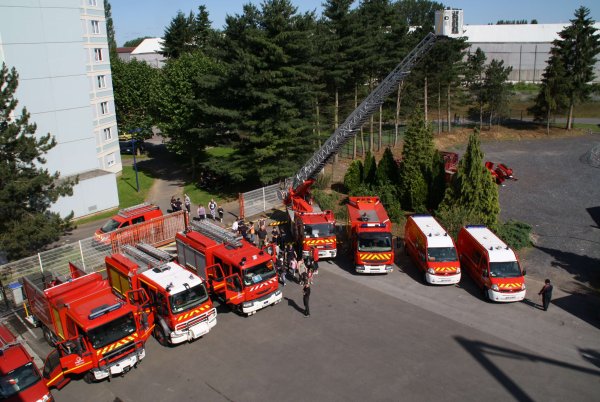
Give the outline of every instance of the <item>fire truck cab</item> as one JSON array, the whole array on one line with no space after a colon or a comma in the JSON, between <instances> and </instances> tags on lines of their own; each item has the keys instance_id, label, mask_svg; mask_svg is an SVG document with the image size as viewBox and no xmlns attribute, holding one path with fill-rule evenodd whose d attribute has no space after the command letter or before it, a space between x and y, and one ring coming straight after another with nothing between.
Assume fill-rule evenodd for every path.
<instances>
[{"instance_id":1,"label":"fire truck cab","mask_svg":"<svg viewBox=\"0 0 600 402\"><path fill-rule=\"evenodd\" d=\"M208 294L204 281L200 277L177 264L169 254L142 242L135 247L129 245L123 246L124 254L115 254L105 258L108 279L114 291L120 296L124 298L130 289L144 289L150 298L149 321L153 327L153 333L160 345L175 344L194 340L208 333L217 324L217 313Z\"/></svg>"},{"instance_id":2,"label":"fire truck cab","mask_svg":"<svg viewBox=\"0 0 600 402\"><path fill-rule=\"evenodd\" d=\"M394 254L391 230L391 222L385 210L378 197L350 197L347 205L348 211L348 235L354 260L356 272L363 273L388 273L393 271Z\"/></svg>"},{"instance_id":3,"label":"fire truck cab","mask_svg":"<svg viewBox=\"0 0 600 402\"><path fill-rule=\"evenodd\" d=\"M302 257L307 257L311 255L313 249L317 250L319 259L335 258L337 255L337 245L335 229L335 220L332 210L325 211L305 212L295 212L289 211L289 217L293 216L292 226L292 234L297 243L298 247L302 253Z\"/></svg>"},{"instance_id":4,"label":"fire truck cab","mask_svg":"<svg viewBox=\"0 0 600 402\"><path fill-rule=\"evenodd\" d=\"M453 241L446 231L433 216L416 214L408 217L405 227L405 235L404 242L405 250L414 263L424 274L425 283L430 284L454 284L459 283L461 276L461 270L455 246Z\"/></svg>"},{"instance_id":5,"label":"fire truck cab","mask_svg":"<svg viewBox=\"0 0 600 402\"><path fill-rule=\"evenodd\" d=\"M282 299L282 293L278 286L278 276L273 264L276 257L246 241L223 228L207 221L191 222L190 230L176 234L178 262L197 274L208 282L210 292L238 312L250 316L265 307L279 303Z\"/></svg>"},{"instance_id":6,"label":"fire truck cab","mask_svg":"<svg viewBox=\"0 0 600 402\"><path fill-rule=\"evenodd\" d=\"M121 210L109 220L99 229L95 233L95 240L99 243L108 243L111 239L110 233L116 230L141 223L162 216L163 214L159 206L149 203L143 203L138 205L132 206Z\"/></svg>"},{"instance_id":7,"label":"fire truck cab","mask_svg":"<svg viewBox=\"0 0 600 402\"><path fill-rule=\"evenodd\" d=\"M60 278L41 273L32 275L24 278L24 289L29 303L31 315L26 318L35 325L41 324L44 336L50 345L57 348L46 357L43 374L48 387L62 388L69 382L71 375L84 374L84 379L89 382L124 374L139 363L145 356L145 342L151 332L143 309L149 300L144 291L129 291L126 302L114 295L109 284L100 273L86 274L70 262L71 278Z\"/></svg>"},{"instance_id":8,"label":"fire truck cab","mask_svg":"<svg viewBox=\"0 0 600 402\"><path fill-rule=\"evenodd\" d=\"M526 290L524 278L525 272L521 268L518 258L512 249L485 226L475 225L469 225L464 227L459 231L457 243L461 265L481 289L486 300L501 302L509 302L520 301L525 298Z\"/></svg>"},{"instance_id":9,"label":"fire truck cab","mask_svg":"<svg viewBox=\"0 0 600 402\"><path fill-rule=\"evenodd\" d=\"M47 402L53 400L52 396L32 358L22 343L18 341L15 337L5 325L0 323L0 400L9 402L28 401L38 401Z\"/></svg>"}]
</instances>

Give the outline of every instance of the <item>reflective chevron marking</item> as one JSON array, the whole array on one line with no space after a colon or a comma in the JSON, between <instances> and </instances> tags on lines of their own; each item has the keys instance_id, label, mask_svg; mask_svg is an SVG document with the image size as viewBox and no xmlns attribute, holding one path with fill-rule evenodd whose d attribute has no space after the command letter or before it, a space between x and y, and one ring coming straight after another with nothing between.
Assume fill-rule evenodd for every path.
<instances>
[{"instance_id":1,"label":"reflective chevron marking","mask_svg":"<svg viewBox=\"0 0 600 402\"><path fill-rule=\"evenodd\" d=\"M392 258L392 253L365 253L363 254L359 254L359 258L362 260L376 260L380 261L384 260L388 260Z\"/></svg>"},{"instance_id":2,"label":"reflective chevron marking","mask_svg":"<svg viewBox=\"0 0 600 402\"><path fill-rule=\"evenodd\" d=\"M138 336L137 332L132 335L128 336L117 342L105 347L104 348L97 351L97 355L103 355L114 350L114 349L134 341Z\"/></svg>"}]
</instances>

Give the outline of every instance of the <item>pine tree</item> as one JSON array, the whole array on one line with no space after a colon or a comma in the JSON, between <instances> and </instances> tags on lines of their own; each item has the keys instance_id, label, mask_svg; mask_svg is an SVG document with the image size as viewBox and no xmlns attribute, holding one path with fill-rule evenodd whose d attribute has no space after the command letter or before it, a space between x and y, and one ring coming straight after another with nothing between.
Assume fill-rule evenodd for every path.
<instances>
[{"instance_id":1,"label":"pine tree","mask_svg":"<svg viewBox=\"0 0 600 402\"><path fill-rule=\"evenodd\" d=\"M486 112L488 113L489 123L489 129L491 127L494 116L498 117L502 112L506 109L511 92L511 87L507 80L509 75L512 70L512 66L504 67L504 62L493 59L485 69L485 76L483 86L484 97L486 104Z\"/></svg>"},{"instance_id":2,"label":"pine tree","mask_svg":"<svg viewBox=\"0 0 600 402\"><path fill-rule=\"evenodd\" d=\"M498 189L490 173L483 164L483 153L480 147L479 132L476 128L470 136L465 154L459 163L458 169L455 179L447 190L440 206L441 215L446 217L457 214L467 217L470 224L484 224L493 228L497 225L500 210L499 203Z\"/></svg>"},{"instance_id":3,"label":"pine tree","mask_svg":"<svg viewBox=\"0 0 600 402\"><path fill-rule=\"evenodd\" d=\"M596 57L600 51L600 36L594 26L595 21L589 17L590 11L587 7L581 7L575 11L575 18L571 20L571 24L559 33L560 39L554 40L552 54L560 58L565 71L564 79L566 83L566 96L568 100L568 117L566 126L567 130L572 129L573 111L576 104L588 99L594 87L590 84L594 78L594 66L596 62Z\"/></svg>"},{"instance_id":4,"label":"pine tree","mask_svg":"<svg viewBox=\"0 0 600 402\"><path fill-rule=\"evenodd\" d=\"M371 152L367 151L365 155L363 173L363 178L362 182L368 186L373 187L376 183L376 177L377 165L375 157Z\"/></svg>"},{"instance_id":5,"label":"pine tree","mask_svg":"<svg viewBox=\"0 0 600 402\"><path fill-rule=\"evenodd\" d=\"M398 167L391 150L388 146L384 152L382 157L377 166L376 175L376 180L379 185L389 184L393 185L397 185L399 181L398 176Z\"/></svg>"},{"instance_id":6,"label":"pine tree","mask_svg":"<svg viewBox=\"0 0 600 402\"><path fill-rule=\"evenodd\" d=\"M565 94L567 93L567 83L565 79L565 74L564 66L561 59L553 52L544 71L539 91L534 104L528 111L533 114L536 121L546 121L547 134L549 135L550 127L550 120L551 114L565 109L568 105L568 100Z\"/></svg>"},{"instance_id":7,"label":"pine tree","mask_svg":"<svg viewBox=\"0 0 600 402\"><path fill-rule=\"evenodd\" d=\"M169 25L164 31L162 49L160 53L168 58L178 58L183 54L194 50L194 38L196 33L194 31L194 15L190 12L189 16L186 17L184 13L180 11L171 21Z\"/></svg>"},{"instance_id":8,"label":"pine tree","mask_svg":"<svg viewBox=\"0 0 600 402\"><path fill-rule=\"evenodd\" d=\"M33 254L54 241L70 227L71 214L64 219L57 213L48 210L61 197L72 196L72 188L76 181L60 179L59 173L50 174L43 166L46 162L44 155L56 145L55 139L49 134L35 137L36 125L29 122L30 114L23 108L19 116L14 113L18 103L14 96L18 83L18 75L14 67L10 72L3 62L0 72L0 245L7 254L9 260L15 260Z\"/></svg>"},{"instance_id":9,"label":"pine tree","mask_svg":"<svg viewBox=\"0 0 600 402\"><path fill-rule=\"evenodd\" d=\"M362 184L363 174L363 163L359 160L352 161L345 174L343 182L345 187L348 191L350 193L356 189Z\"/></svg>"},{"instance_id":10,"label":"pine tree","mask_svg":"<svg viewBox=\"0 0 600 402\"><path fill-rule=\"evenodd\" d=\"M117 52L116 50L117 46L115 36L114 24L113 23L111 11L111 6L108 0L104 0L104 7L106 23L107 38L109 47L109 53L111 61L117 58Z\"/></svg>"},{"instance_id":11,"label":"pine tree","mask_svg":"<svg viewBox=\"0 0 600 402\"><path fill-rule=\"evenodd\" d=\"M481 130L483 123L483 116L485 101L484 85L485 75L485 65L486 57L484 52L479 48L477 48L476 52L468 55L466 65L465 74L464 72L465 85L468 89L471 95L471 97L477 106L477 111L479 115L479 129Z\"/></svg>"}]
</instances>

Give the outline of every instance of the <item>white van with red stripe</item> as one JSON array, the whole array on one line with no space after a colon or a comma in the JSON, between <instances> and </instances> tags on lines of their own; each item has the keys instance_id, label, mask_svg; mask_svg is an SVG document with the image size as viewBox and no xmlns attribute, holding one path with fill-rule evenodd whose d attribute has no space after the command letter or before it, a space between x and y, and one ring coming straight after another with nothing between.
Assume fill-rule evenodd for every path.
<instances>
[{"instance_id":1,"label":"white van with red stripe","mask_svg":"<svg viewBox=\"0 0 600 402\"><path fill-rule=\"evenodd\" d=\"M516 253L511 249L487 227L478 225L469 225L462 228L459 233L457 243L461 265L483 291L483 295L486 300L501 302L511 302L524 300L526 293L526 289L524 277L525 272L521 267Z\"/></svg>"},{"instance_id":2,"label":"white van with red stripe","mask_svg":"<svg viewBox=\"0 0 600 402\"><path fill-rule=\"evenodd\" d=\"M433 216L424 214L417 214L408 217L405 227L405 236L404 241L405 251L409 256L413 262L423 273L424 281L428 284L442 285L459 283L461 276L461 270L455 246L453 241L446 231Z\"/></svg>"}]
</instances>

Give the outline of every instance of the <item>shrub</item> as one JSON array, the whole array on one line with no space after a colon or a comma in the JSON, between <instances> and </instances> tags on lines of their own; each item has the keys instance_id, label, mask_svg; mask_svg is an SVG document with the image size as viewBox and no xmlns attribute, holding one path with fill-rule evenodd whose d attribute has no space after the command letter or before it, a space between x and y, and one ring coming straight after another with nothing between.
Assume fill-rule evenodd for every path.
<instances>
[{"instance_id":1,"label":"shrub","mask_svg":"<svg viewBox=\"0 0 600 402\"><path fill-rule=\"evenodd\" d=\"M328 188L331 184L332 179L332 175L330 174L323 173L318 175L314 184L313 187L314 188L321 190Z\"/></svg>"},{"instance_id":2,"label":"shrub","mask_svg":"<svg viewBox=\"0 0 600 402\"><path fill-rule=\"evenodd\" d=\"M527 247L531 245L531 233L532 227L526 223L517 221L510 221L502 223L498 226L496 231L498 236L502 239L512 248L518 250Z\"/></svg>"}]
</instances>

